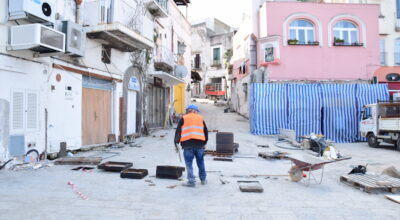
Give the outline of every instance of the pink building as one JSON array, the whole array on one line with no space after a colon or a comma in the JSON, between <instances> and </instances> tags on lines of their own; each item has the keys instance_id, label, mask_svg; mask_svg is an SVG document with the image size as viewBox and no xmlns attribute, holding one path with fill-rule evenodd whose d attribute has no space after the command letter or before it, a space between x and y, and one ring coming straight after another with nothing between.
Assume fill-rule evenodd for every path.
<instances>
[{"instance_id":1,"label":"pink building","mask_svg":"<svg viewBox=\"0 0 400 220\"><path fill-rule=\"evenodd\" d=\"M306 81L318 83L325 82L341 83L345 82L360 83L368 83L372 81L374 72L380 67L379 32L378 24L379 16L379 5L369 4L329 4L325 3L268 1L258 0L252 0L251 10L246 16L233 39L232 75L230 77L231 97L231 108L245 116L249 116L249 85L255 82L268 82L273 83L279 81L294 83Z\"/></svg>"},{"instance_id":2,"label":"pink building","mask_svg":"<svg viewBox=\"0 0 400 220\"><path fill-rule=\"evenodd\" d=\"M301 80L317 81L328 80L372 80L373 72L380 67L379 46L379 30L378 26L379 6L368 4L335 4L292 2L265 2L258 11L258 20L259 30L255 31L257 39L257 67L268 67L268 80L296 81ZM249 65L251 58L242 58L234 63L234 75L237 80L247 75L242 73L240 68L243 64L247 67L245 73L249 73Z\"/></svg>"}]
</instances>

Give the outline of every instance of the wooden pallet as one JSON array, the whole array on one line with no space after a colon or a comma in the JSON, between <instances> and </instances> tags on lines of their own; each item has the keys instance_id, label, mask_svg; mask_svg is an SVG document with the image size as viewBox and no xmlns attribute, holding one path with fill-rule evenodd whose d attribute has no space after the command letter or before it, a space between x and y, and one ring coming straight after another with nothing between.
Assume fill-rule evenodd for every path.
<instances>
[{"instance_id":1,"label":"wooden pallet","mask_svg":"<svg viewBox=\"0 0 400 220\"><path fill-rule=\"evenodd\" d=\"M260 152L259 151L258 156L268 160L275 159L285 159L289 158L286 156L290 153L283 152L279 154L276 155L271 152Z\"/></svg>"},{"instance_id":2,"label":"wooden pallet","mask_svg":"<svg viewBox=\"0 0 400 220\"><path fill-rule=\"evenodd\" d=\"M381 190L388 191L394 193L398 192L400 189L400 179L397 179L392 177L381 175L358 174L352 174L350 175L345 175L340 177L340 181L351 186L364 190L364 191L369 193L375 191Z\"/></svg>"},{"instance_id":3,"label":"wooden pallet","mask_svg":"<svg viewBox=\"0 0 400 220\"><path fill-rule=\"evenodd\" d=\"M233 155L233 153L219 153L215 151L209 150L205 150L205 155L210 155L220 157L232 157Z\"/></svg>"}]
</instances>

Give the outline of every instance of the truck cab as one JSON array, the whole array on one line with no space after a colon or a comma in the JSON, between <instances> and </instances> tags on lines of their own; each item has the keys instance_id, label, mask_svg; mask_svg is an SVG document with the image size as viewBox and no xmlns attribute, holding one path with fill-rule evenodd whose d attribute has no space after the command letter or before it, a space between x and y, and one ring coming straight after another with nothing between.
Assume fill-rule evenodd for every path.
<instances>
[{"instance_id":1,"label":"truck cab","mask_svg":"<svg viewBox=\"0 0 400 220\"><path fill-rule=\"evenodd\" d=\"M387 143L394 144L397 150L400 150L400 102L386 101L388 102L379 102L375 104L368 104L363 107L362 116L360 124L360 133L362 137L366 137L370 147L379 147L379 143Z\"/></svg>"}]
</instances>

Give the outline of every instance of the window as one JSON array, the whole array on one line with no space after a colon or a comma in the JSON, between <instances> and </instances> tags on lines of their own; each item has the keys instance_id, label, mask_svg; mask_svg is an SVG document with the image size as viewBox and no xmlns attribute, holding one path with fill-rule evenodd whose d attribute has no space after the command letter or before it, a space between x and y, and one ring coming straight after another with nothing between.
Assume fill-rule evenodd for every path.
<instances>
[{"instance_id":1,"label":"window","mask_svg":"<svg viewBox=\"0 0 400 220\"><path fill-rule=\"evenodd\" d=\"M213 51L213 65L220 65L220 48L214 48Z\"/></svg>"},{"instance_id":2,"label":"window","mask_svg":"<svg viewBox=\"0 0 400 220\"><path fill-rule=\"evenodd\" d=\"M395 65L400 65L400 38L399 38L395 40L395 55L394 53L395 57Z\"/></svg>"},{"instance_id":3,"label":"window","mask_svg":"<svg viewBox=\"0 0 400 220\"><path fill-rule=\"evenodd\" d=\"M304 20L294 20L289 26L289 41L295 41L294 45L295 44L313 44L315 40L315 30L313 25L311 22Z\"/></svg>"},{"instance_id":4,"label":"window","mask_svg":"<svg viewBox=\"0 0 400 220\"><path fill-rule=\"evenodd\" d=\"M385 65L386 63L386 59L385 44L385 39L380 39L380 63L381 65Z\"/></svg>"},{"instance_id":5,"label":"window","mask_svg":"<svg viewBox=\"0 0 400 220\"><path fill-rule=\"evenodd\" d=\"M38 115L39 110L38 105L38 92L19 90L13 90L12 95L12 102L11 106L12 110L12 119L11 127L13 131L34 130L38 128Z\"/></svg>"},{"instance_id":6,"label":"window","mask_svg":"<svg viewBox=\"0 0 400 220\"><path fill-rule=\"evenodd\" d=\"M264 62L270 62L274 61L274 48L271 46L269 46L265 48L265 52L264 57L265 55L264 59Z\"/></svg>"},{"instance_id":7,"label":"window","mask_svg":"<svg viewBox=\"0 0 400 220\"><path fill-rule=\"evenodd\" d=\"M200 54L196 54L194 62L195 64L195 69L200 69L200 65L201 61Z\"/></svg>"},{"instance_id":8,"label":"window","mask_svg":"<svg viewBox=\"0 0 400 220\"><path fill-rule=\"evenodd\" d=\"M339 44L346 45L358 45L359 39L359 32L357 26L351 22L347 21L341 21L337 23L336 23L333 29L334 31L334 45L341 45Z\"/></svg>"}]
</instances>

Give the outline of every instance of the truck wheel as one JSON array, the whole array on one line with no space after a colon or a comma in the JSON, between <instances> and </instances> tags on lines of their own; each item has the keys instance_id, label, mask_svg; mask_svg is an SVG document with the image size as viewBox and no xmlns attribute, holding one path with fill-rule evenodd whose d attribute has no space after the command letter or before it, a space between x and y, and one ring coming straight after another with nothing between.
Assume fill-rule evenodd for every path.
<instances>
[{"instance_id":1,"label":"truck wheel","mask_svg":"<svg viewBox=\"0 0 400 220\"><path fill-rule=\"evenodd\" d=\"M375 148L379 147L379 141L378 143L377 139L374 134L369 134L367 137L368 141L368 145L373 148Z\"/></svg>"},{"instance_id":2,"label":"truck wheel","mask_svg":"<svg viewBox=\"0 0 400 220\"><path fill-rule=\"evenodd\" d=\"M398 151L400 151L400 137L399 137L396 142L395 145L395 149Z\"/></svg>"}]
</instances>

